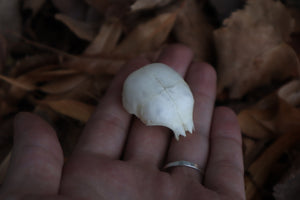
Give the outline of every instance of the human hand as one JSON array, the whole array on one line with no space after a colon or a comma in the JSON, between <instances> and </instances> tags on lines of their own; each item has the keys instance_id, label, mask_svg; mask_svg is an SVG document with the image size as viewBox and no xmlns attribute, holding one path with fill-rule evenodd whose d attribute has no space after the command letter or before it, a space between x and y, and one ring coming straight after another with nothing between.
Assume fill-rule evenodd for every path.
<instances>
[{"instance_id":1,"label":"human hand","mask_svg":"<svg viewBox=\"0 0 300 200\"><path fill-rule=\"evenodd\" d=\"M236 116L230 109L223 107L214 108L214 104L216 92L216 73L210 65L201 63L192 63L192 51L181 45L171 45L162 52L157 61L169 65L186 78L195 98L194 118L195 132L177 141L171 136L168 129L161 127L147 127L135 118L131 120L131 116L124 110L121 104L121 96L122 84L129 73L138 68L149 63L146 59L140 58L129 63L116 77L91 118L87 124L71 157L64 163L63 154L54 130L45 122L37 116L27 113L20 113L15 119L15 138L11 161L7 175L0 191L0 199L44 200L91 199L128 199L132 200L161 199L167 200L186 199L213 200L220 199L245 199L243 176L243 168L241 144L241 136ZM163 166L168 162L184 160L196 163L204 170L203 175L196 170L186 167L175 167L162 170Z\"/></svg>"}]
</instances>

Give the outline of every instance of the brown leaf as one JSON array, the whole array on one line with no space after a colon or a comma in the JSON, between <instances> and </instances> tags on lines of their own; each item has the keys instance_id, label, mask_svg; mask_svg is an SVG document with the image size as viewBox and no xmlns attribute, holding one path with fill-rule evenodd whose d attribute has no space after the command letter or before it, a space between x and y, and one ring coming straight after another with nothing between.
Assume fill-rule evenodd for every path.
<instances>
[{"instance_id":1,"label":"brown leaf","mask_svg":"<svg viewBox=\"0 0 300 200\"><path fill-rule=\"evenodd\" d=\"M57 101L45 100L40 102L41 104L46 105L53 109L54 110L59 113L67 116L80 121L83 122L87 122L91 115L94 110L94 106L89 105L75 100L68 99L65 99L61 100L55 100Z\"/></svg>"},{"instance_id":2,"label":"brown leaf","mask_svg":"<svg viewBox=\"0 0 300 200\"><path fill-rule=\"evenodd\" d=\"M99 26L98 24L90 23L82 21L77 20L70 17L66 15L62 14L57 14L56 13L55 18L63 23L67 26L68 26L70 30L80 38L89 41L91 41L96 37Z\"/></svg>"},{"instance_id":3,"label":"brown leaf","mask_svg":"<svg viewBox=\"0 0 300 200\"><path fill-rule=\"evenodd\" d=\"M174 24L177 14L178 13L174 11L172 11L167 13L161 14L147 22L139 25L131 32L127 35L123 41L109 54L96 56L82 56L71 60L67 63L64 63L67 67L80 70L85 72L89 74L114 74L119 71L119 70L126 61L138 55L142 54L156 50L161 47L162 43L166 40ZM104 46L109 45L99 37L99 39L95 44L99 43L103 43ZM105 49L100 47L97 51L101 51ZM106 34L106 31L103 32Z\"/></svg>"},{"instance_id":4,"label":"brown leaf","mask_svg":"<svg viewBox=\"0 0 300 200\"><path fill-rule=\"evenodd\" d=\"M292 48L285 43L289 40L289 34L293 31L294 21L289 14L284 6L278 1L267 0L263 1L257 0L249 0L247 5L244 10L237 11L229 18L224 21L224 26L214 32L214 36L218 57L218 91L219 95L225 88L229 89L229 96L232 98L240 98L250 90L268 83L273 79L280 80L290 76L298 76L299 66L298 57Z\"/></svg>"},{"instance_id":5,"label":"brown leaf","mask_svg":"<svg viewBox=\"0 0 300 200\"><path fill-rule=\"evenodd\" d=\"M87 79L87 77L83 75L74 75L70 76L66 76L59 79L56 79L38 88L40 90L49 94L58 94L67 92L73 89L79 85Z\"/></svg>"},{"instance_id":6,"label":"brown leaf","mask_svg":"<svg viewBox=\"0 0 300 200\"><path fill-rule=\"evenodd\" d=\"M158 7L165 6L171 2L173 1L171 0L136 0L134 4L130 7L133 12L135 11L147 9L152 9L156 7Z\"/></svg>"},{"instance_id":7,"label":"brown leaf","mask_svg":"<svg viewBox=\"0 0 300 200\"><path fill-rule=\"evenodd\" d=\"M209 24L205 15L203 11L203 5L198 5L198 1L194 0L185 1L183 8L179 11L174 28L174 32L179 42L184 44L190 47L194 52L197 60L208 60L212 54L212 35L213 27Z\"/></svg>"},{"instance_id":8,"label":"brown leaf","mask_svg":"<svg viewBox=\"0 0 300 200\"><path fill-rule=\"evenodd\" d=\"M122 26L120 22L116 21L112 23L108 22L102 25L100 30L98 34L90 44L85 51L84 54L89 55L94 55L106 53L111 53L115 48L119 40L122 33Z\"/></svg>"},{"instance_id":9,"label":"brown leaf","mask_svg":"<svg viewBox=\"0 0 300 200\"><path fill-rule=\"evenodd\" d=\"M298 132L287 132L284 134L269 147L249 168L248 171L249 176L245 177L246 198L250 200L254 197L259 189L263 187L263 185L267 179L269 174L270 170L275 162L276 162L283 153L292 147L298 142L300 141L300 131Z\"/></svg>"},{"instance_id":10,"label":"brown leaf","mask_svg":"<svg viewBox=\"0 0 300 200\"><path fill-rule=\"evenodd\" d=\"M173 27L177 16L177 10L172 10L172 11L165 13L159 15L148 21L137 26L121 43L113 52L114 54L119 55L130 55L135 56L139 54L156 50L161 47L161 46L165 41Z\"/></svg>"},{"instance_id":11,"label":"brown leaf","mask_svg":"<svg viewBox=\"0 0 300 200\"><path fill-rule=\"evenodd\" d=\"M68 61L68 62L64 63L64 66L71 69L75 69L82 72L92 75L113 75L117 73L124 63L132 57L125 58L117 57L107 57L107 58L99 56L90 56L92 57L87 56L87 57L82 56L74 59Z\"/></svg>"},{"instance_id":12,"label":"brown leaf","mask_svg":"<svg viewBox=\"0 0 300 200\"><path fill-rule=\"evenodd\" d=\"M266 97L259 102L252 108L246 109L240 112L238 116L239 122L243 133L249 137L258 139L267 138L271 138L277 136L286 132L293 132L300 131L300 126L298 126L300 119L300 109L297 108L289 104L284 100L277 95L279 94L273 94Z\"/></svg>"},{"instance_id":13,"label":"brown leaf","mask_svg":"<svg viewBox=\"0 0 300 200\"><path fill-rule=\"evenodd\" d=\"M17 87L28 91L32 91L36 89L36 87L29 82L27 82L24 80L20 80L13 78L4 76L0 74L0 80L1 78L4 82L5 81L15 87Z\"/></svg>"}]
</instances>

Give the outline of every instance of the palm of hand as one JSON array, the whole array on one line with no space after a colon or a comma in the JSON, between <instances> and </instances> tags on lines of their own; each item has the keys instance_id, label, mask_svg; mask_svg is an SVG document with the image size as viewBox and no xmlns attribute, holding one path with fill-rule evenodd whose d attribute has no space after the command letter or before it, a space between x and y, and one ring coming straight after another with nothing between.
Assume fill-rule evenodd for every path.
<instances>
[{"instance_id":1,"label":"palm of hand","mask_svg":"<svg viewBox=\"0 0 300 200\"><path fill-rule=\"evenodd\" d=\"M227 108L220 108L214 109L215 89L216 76L213 68L207 64L191 63L192 57L191 51L182 45L173 45L164 50L157 61L168 64L185 77L195 97L195 109L194 114L195 132L178 142L170 138L167 129L160 127L145 127L139 120L134 119L130 125L131 117L123 108L120 102L122 84L128 74L135 69L150 62L144 59L138 59L128 64L112 83L106 94L101 101L96 111L89 121L71 157L64 163L63 154L54 130L45 122L35 115L23 113L16 117L15 128L15 141L12 153L12 158L6 178L0 190L0 199L53 200L78 199L132 199L170 199L174 200L179 199L245 199L243 180L243 169L241 145L241 138L237 121L234 113ZM186 160L200 165L205 171L204 177L196 170L185 167L175 167L165 171L161 169L166 163L179 160Z\"/></svg>"},{"instance_id":2,"label":"palm of hand","mask_svg":"<svg viewBox=\"0 0 300 200\"><path fill-rule=\"evenodd\" d=\"M147 200L160 199L199 199L201 194L201 199L212 199L218 195L214 192L206 189L195 180L185 179L179 181L168 173L154 168L147 168L147 166L140 166L135 164L117 160L95 158L92 156L88 159L85 155L82 159L77 157L75 163L70 163L65 172L65 176L62 183L61 193L67 196L77 197L81 197L84 199L143 199Z\"/></svg>"}]
</instances>

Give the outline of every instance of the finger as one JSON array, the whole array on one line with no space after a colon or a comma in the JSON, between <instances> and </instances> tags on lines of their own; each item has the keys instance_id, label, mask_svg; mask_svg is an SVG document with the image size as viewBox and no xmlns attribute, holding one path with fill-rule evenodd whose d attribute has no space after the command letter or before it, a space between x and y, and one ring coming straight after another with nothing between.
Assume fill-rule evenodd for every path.
<instances>
[{"instance_id":1,"label":"finger","mask_svg":"<svg viewBox=\"0 0 300 200\"><path fill-rule=\"evenodd\" d=\"M180 160L185 160L197 164L204 169L207 160L209 149L209 136L211 120L213 112L216 92L216 74L214 69L210 65L203 63L193 63L190 68L186 77L187 81L190 86L195 99L194 112L194 123L195 129L192 134L189 134L185 137L180 137L178 142L173 137L170 147L168 157L168 162L172 162ZM173 174L179 177L179 178L191 176L201 181L201 175L198 171L185 167L175 167L171 169Z\"/></svg>"},{"instance_id":2,"label":"finger","mask_svg":"<svg viewBox=\"0 0 300 200\"><path fill-rule=\"evenodd\" d=\"M11 160L6 178L3 185L2 192L13 194L55 194L58 192L63 164L63 153L55 132L47 123L35 115L27 113L21 113L16 116L14 128L15 128L14 143Z\"/></svg>"},{"instance_id":3,"label":"finger","mask_svg":"<svg viewBox=\"0 0 300 200\"><path fill-rule=\"evenodd\" d=\"M212 126L211 137L210 157L207 165L206 176L204 182L205 186L219 193L232 197L235 199L245 199L244 185L243 176L244 175L242 153L242 141L239 127L237 119L235 114L229 108L221 107L216 109L214 114Z\"/></svg>"},{"instance_id":4,"label":"finger","mask_svg":"<svg viewBox=\"0 0 300 200\"><path fill-rule=\"evenodd\" d=\"M169 129L162 127L148 127L143 124L139 119L135 119L133 123L125 153L125 160L131 160L135 162L144 163L151 166L158 167L161 165L166 153L169 141ZM193 57L193 54L191 50L185 46L181 45L170 45L163 50L157 61L161 63L167 64L183 76L187 70L188 67Z\"/></svg>"},{"instance_id":5,"label":"finger","mask_svg":"<svg viewBox=\"0 0 300 200\"><path fill-rule=\"evenodd\" d=\"M74 153L91 153L93 154L107 156L111 158L120 158L122 150L127 136L127 132L130 124L131 115L124 109L121 101L122 89L123 83L128 75L135 70L143 65L148 64L148 60L143 58L139 58L132 61L127 64L124 68L115 78L111 84L107 92L100 102L95 112L87 124L75 150Z\"/></svg>"}]
</instances>

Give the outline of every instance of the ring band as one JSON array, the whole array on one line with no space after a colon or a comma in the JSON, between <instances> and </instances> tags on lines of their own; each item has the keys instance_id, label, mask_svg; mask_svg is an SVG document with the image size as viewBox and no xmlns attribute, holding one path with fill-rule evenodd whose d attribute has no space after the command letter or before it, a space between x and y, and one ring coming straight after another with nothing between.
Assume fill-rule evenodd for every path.
<instances>
[{"instance_id":1,"label":"ring band","mask_svg":"<svg viewBox=\"0 0 300 200\"><path fill-rule=\"evenodd\" d=\"M177 161L171 162L165 165L163 169L167 169L168 168L181 166L184 167L188 167L194 169L198 171L202 174L204 173L202 168L199 165L188 161L180 160L181 161Z\"/></svg>"}]
</instances>

